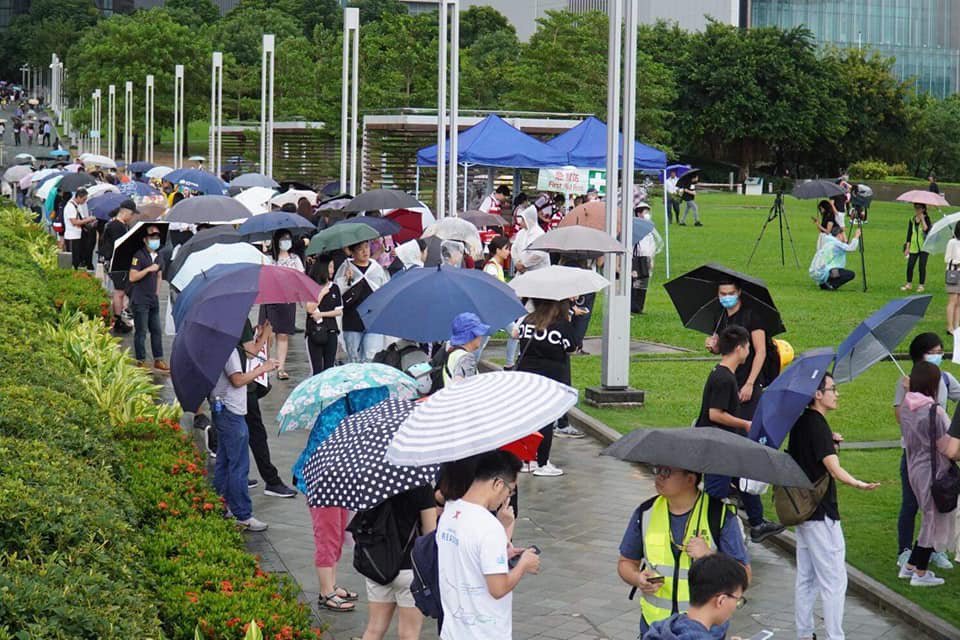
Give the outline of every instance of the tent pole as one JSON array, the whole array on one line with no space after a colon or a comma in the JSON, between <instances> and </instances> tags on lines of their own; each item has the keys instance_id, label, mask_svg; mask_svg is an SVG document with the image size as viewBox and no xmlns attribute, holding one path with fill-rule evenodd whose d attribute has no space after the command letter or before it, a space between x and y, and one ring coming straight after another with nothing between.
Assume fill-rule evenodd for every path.
<instances>
[{"instance_id":1,"label":"tent pole","mask_svg":"<svg viewBox=\"0 0 960 640\"><path fill-rule=\"evenodd\" d=\"M467 185L468 183L468 163L464 163L464 176L463 199L463 206L462 211L467 211L467 207L468 189Z\"/></svg>"},{"instance_id":2,"label":"tent pole","mask_svg":"<svg viewBox=\"0 0 960 640\"><path fill-rule=\"evenodd\" d=\"M667 175L667 171L664 167L663 174L664 195L663 199L665 211L665 224L664 228L665 248L665 270L666 278L670 279L670 255L669 242L670 214L670 207L666 185Z\"/></svg>"},{"instance_id":3,"label":"tent pole","mask_svg":"<svg viewBox=\"0 0 960 640\"><path fill-rule=\"evenodd\" d=\"M420 181L420 169L419 165L416 166L415 181L415 196L419 201Z\"/></svg>"}]
</instances>

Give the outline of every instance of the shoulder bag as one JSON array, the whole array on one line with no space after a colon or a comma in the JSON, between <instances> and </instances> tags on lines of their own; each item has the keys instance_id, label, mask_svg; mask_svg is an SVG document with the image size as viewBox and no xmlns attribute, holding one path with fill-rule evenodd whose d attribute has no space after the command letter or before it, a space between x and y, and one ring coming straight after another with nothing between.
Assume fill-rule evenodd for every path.
<instances>
[{"instance_id":1,"label":"shoulder bag","mask_svg":"<svg viewBox=\"0 0 960 640\"><path fill-rule=\"evenodd\" d=\"M960 470L955 462L950 462L946 473L938 478L937 471L938 466L937 459L939 455L936 446L936 422L938 418L936 410L938 406L935 402L931 409L929 418L930 430L930 445L932 478L931 493L939 513L949 513L955 510L958 504L958 496L960 496Z\"/></svg>"},{"instance_id":2,"label":"shoulder bag","mask_svg":"<svg viewBox=\"0 0 960 640\"><path fill-rule=\"evenodd\" d=\"M793 487L785 487L775 486L773 492L773 502L780 522L786 526L793 526L807 521L817 509L828 491L831 477L829 473L825 474L815 482L812 489L805 489Z\"/></svg>"},{"instance_id":3,"label":"shoulder bag","mask_svg":"<svg viewBox=\"0 0 960 640\"><path fill-rule=\"evenodd\" d=\"M960 285L960 269L957 269L957 264L951 261L948 265L945 274L945 284L948 286L956 286Z\"/></svg>"}]
</instances>

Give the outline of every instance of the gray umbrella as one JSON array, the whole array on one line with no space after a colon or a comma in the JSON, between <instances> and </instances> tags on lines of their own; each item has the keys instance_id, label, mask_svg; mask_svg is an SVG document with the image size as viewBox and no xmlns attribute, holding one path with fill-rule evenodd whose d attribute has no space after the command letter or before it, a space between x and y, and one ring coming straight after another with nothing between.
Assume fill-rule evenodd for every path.
<instances>
[{"instance_id":1,"label":"gray umbrella","mask_svg":"<svg viewBox=\"0 0 960 640\"><path fill-rule=\"evenodd\" d=\"M244 204L233 198L221 195L203 195L183 199L172 208L171 208L166 221L194 224L243 221L250 217L250 212Z\"/></svg>"},{"instance_id":2,"label":"gray umbrella","mask_svg":"<svg viewBox=\"0 0 960 640\"><path fill-rule=\"evenodd\" d=\"M349 211L354 211L358 212L375 210L420 207L421 203L412 196L400 190L386 189L376 189L366 192L352 199L342 210Z\"/></svg>"},{"instance_id":3,"label":"gray umbrella","mask_svg":"<svg viewBox=\"0 0 960 640\"><path fill-rule=\"evenodd\" d=\"M471 210L458 213L458 217L469 222L478 228L491 227L503 227L511 225L506 219L500 216L476 210Z\"/></svg>"},{"instance_id":4,"label":"gray umbrella","mask_svg":"<svg viewBox=\"0 0 960 640\"><path fill-rule=\"evenodd\" d=\"M234 178L229 184L230 187L250 188L251 187L262 187L274 189L279 189L279 183L264 174L254 173L247 173Z\"/></svg>"},{"instance_id":5,"label":"gray umbrella","mask_svg":"<svg viewBox=\"0 0 960 640\"><path fill-rule=\"evenodd\" d=\"M669 429L639 429L631 432L605 449L602 453L627 461L680 468L696 472L751 479L787 487L812 488L812 484L804 472L788 454L752 441L748 438L718 428L708 427Z\"/></svg>"},{"instance_id":6,"label":"gray umbrella","mask_svg":"<svg viewBox=\"0 0 960 640\"><path fill-rule=\"evenodd\" d=\"M834 182L829 180L810 180L803 182L797 183L792 190L792 195L799 199L815 199L832 198L841 195L845 195L845 191L841 186Z\"/></svg>"},{"instance_id":7,"label":"gray umbrella","mask_svg":"<svg viewBox=\"0 0 960 640\"><path fill-rule=\"evenodd\" d=\"M15 165L7 169L2 176L3 181L8 182L18 182L26 176L34 172L31 167L27 165Z\"/></svg>"},{"instance_id":8,"label":"gray umbrella","mask_svg":"<svg viewBox=\"0 0 960 640\"><path fill-rule=\"evenodd\" d=\"M552 230L537 239L527 249L551 252L570 253L625 253L625 249L620 243L607 233L592 228L581 226L569 226Z\"/></svg>"}]
</instances>

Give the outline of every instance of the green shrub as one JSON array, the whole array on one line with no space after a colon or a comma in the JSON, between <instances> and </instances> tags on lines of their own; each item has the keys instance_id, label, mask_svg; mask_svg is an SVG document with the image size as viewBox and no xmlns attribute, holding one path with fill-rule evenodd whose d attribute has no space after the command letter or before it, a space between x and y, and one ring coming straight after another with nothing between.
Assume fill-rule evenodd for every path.
<instances>
[{"instance_id":1,"label":"green shrub","mask_svg":"<svg viewBox=\"0 0 960 640\"><path fill-rule=\"evenodd\" d=\"M909 175L909 169L905 162L897 162L889 165L889 176L905 176Z\"/></svg>"},{"instance_id":2,"label":"green shrub","mask_svg":"<svg viewBox=\"0 0 960 640\"><path fill-rule=\"evenodd\" d=\"M105 292L100 282L88 273L84 271L75 271L58 269L49 273L47 281L48 289L56 308L71 311L81 311L86 317L109 319L110 313L110 306Z\"/></svg>"},{"instance_id":3,"label":"green shrub","mask_svg":"<svg viewBox=\"0 0 960 640\"><path fill-rule=\"evenodd\" d=\"M851 164L848 169L850 177L854 180L874 180L883 179L891 174L891 168L885 162L878 160L864 160Z\"/></svg>"}]
</instances>

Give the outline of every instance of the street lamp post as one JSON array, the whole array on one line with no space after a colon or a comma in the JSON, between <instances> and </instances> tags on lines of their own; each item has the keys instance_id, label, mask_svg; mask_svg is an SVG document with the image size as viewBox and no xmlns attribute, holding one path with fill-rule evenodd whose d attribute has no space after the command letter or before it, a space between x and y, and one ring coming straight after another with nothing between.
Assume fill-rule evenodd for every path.
<instances>
[{"instance_id":1,"label":"street lamp post","mask_svg":"<svg viewBox=\"0 0 960 640\"><path fill-rule=\"evenodd\" d=\"M154 125L154 103L155 83L153 74L147 74L146 79L145 102L145 129L144 152L144 160L153 163Z\"/></svg>"},{"instance_id":2,"label":"street lamp post","mask_svg":"<svg viewBox=\"0 0 960 640\"><path fill-rule=\"evenodd\" d=\"M438 57L437 152L436 219L444 218L446 207L446 129L445 124L447 88L446 74L447 70L448 10L448 0L439 0L439 34Z\"/></svg>"},{"instance_id":3,"label":"street lamp post","mask_svg":"<svg viewBox=\"0 0 960 640\"><path fill-rule=\"evenodd\" d=\"M113 83L108 86L108 109L107 132L107 150L108 154L111 158L115 157L116 151L116 87Z\"/></svg>"},{"instance_id":4,"label":"street lamp post","mask_svg":"<svg viewBox=\"0 0 960 640\"><path fill-rule=\"evenodd\" d=\"M26 63L19 68L21 72L21 88L26 92L28 92L28 77L29 67Z\"/></svg>"},{"instance_id":5,"label":"street lamp post","mask_svg":"<svg viewBox=\"0 0 960 640\"><path fill-rule=\"evenodd\" d=\"M177 169L182 167L183 148L184 100L184 65L175 65L174 108L174 115L173 132L174 138L173 151L174 155L173 160L173 168Z\"/></svg>"},{"instance_id":6,"label":"street lamp post","mask_svg":"<svg viewBox=\"0 0 960 640\"><path fill-rule=\"evenodd\" d=\"M101 146L100 142L101 138L100 132L102 120L102 109L101 90L98 89L93 92L91 105L93 122L92 122L90 138L93 153L99 155L101 152Z\"/></svg>"},{"instance_id":7,"label":"street lamp post","mask_svg":"<svg viewBox=\"0 0 960 640\"><path fill-rule=\"evenodd\" d=\"M133 160L133 81L125 81L125 98L124 129L124 149L123 154L125 163L129 165Z\"/></svg>"},{"instance_id":8,"label":"street lamp post","mask_svg":"<svg viewBox=\"0 0 960 640\"><path fill-rule=\"evenodd\" d=\"M340 185L341 191L356 195L357 191L356 178L356 143L358 96L358 63L359 39L359 8L345 8L344 13L344 23L342 57L341 127L340 174Z\"/></svg>"},{"instance_id":9,"label":"street lamp post","mask_svg":"<svg viewBox=\"0 0 960 640\"><path fill-rule=\"evenodd\" d=\"M636 101L637 34L638 10L635 0L610 0L609 5L608 88L608 111L606 229L611 236L619 235L628 252L606 260L605 275L611 284L607 292L603 338L601 386L588 388L584 396L593 405L641 405L644 399L643 392L629 387L630 343L630 296L631 280L628 276L631 270L634 169L634 152ZM622 25L626 40L621 61ZM622 154L622 177L620 159Z\"/></svg>"},{"instance_id":10,"label":"street lamp post","mask_svg":"<svg viewBox=\"0 0 960 640\"><path fill-rule=\"evenodd\" d=\"M459 100L459 0L450 0L450 71L449 75L450 105L450 133L449 172L450 184L448 192L449 198L448 214L452 216L457 213L458 191L458 122ZM467 175L465 169L464 178L464 201L463 208L466 209Z\"/></svg>"},{"instance_id":11,"label":"street lamp post","mask_svg":"<svg viewBox=\"0 0 960 640\"><path fill-rule=\"evenodd\" d=\"M222 96L223 68L223 52L215 51L212 55L211 78L211 110L209 140L209 165L215 175L219 176L221 171L221 163L223 115Z\"/></svg>"},{"instance_id":12,"label":"street lamp post","mask_svg":"<svg viewBox=\"0 0 960 640\"><path fill-rule=\"evenodd\" d=\"M264 34L262 42L261 117L260 162L261 173L272 178L273 150L274 102L275 39L275 35L271 34Z\"/></svg>"}]
</instances>

